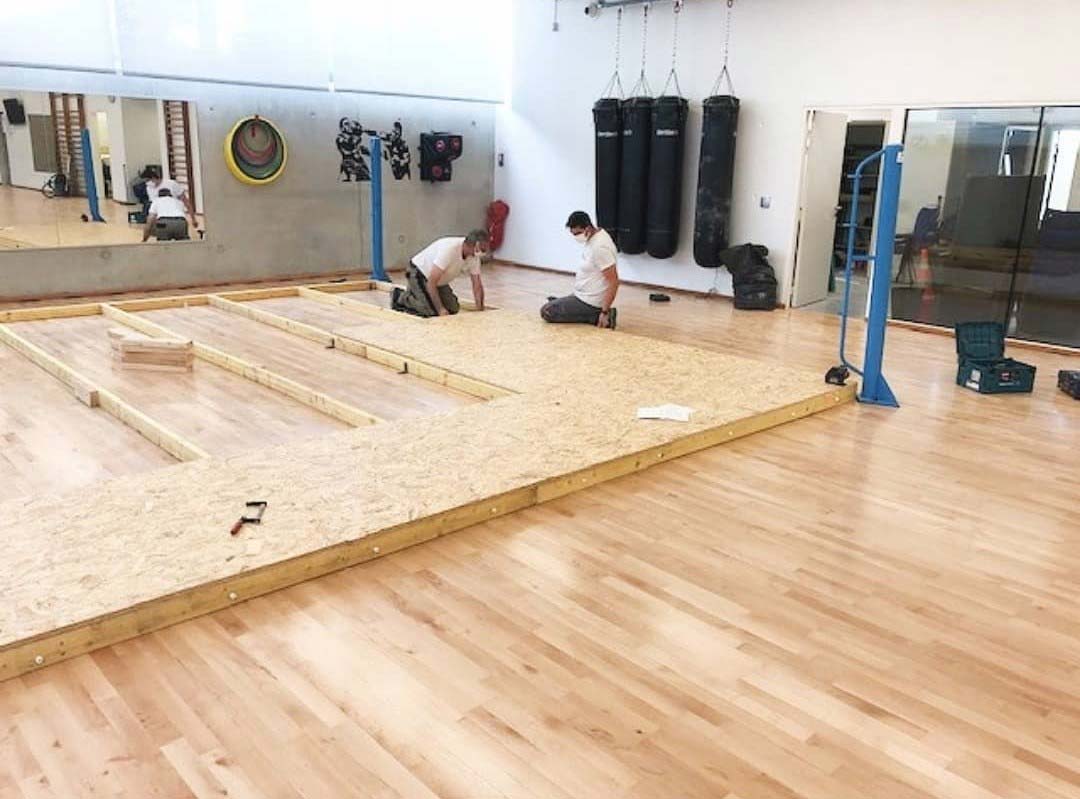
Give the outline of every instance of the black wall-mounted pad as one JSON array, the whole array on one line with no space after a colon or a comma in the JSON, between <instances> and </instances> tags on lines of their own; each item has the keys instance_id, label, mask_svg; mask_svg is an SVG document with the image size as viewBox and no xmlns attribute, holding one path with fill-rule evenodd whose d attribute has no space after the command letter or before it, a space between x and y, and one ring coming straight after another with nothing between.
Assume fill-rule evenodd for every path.
<instances>
[{"instance_id":1,"label":"black wall-mounted pad","mask_svg":"<svg viewBox=\"0 0 1080 799\"><path fill-rule=\"evenodd\" d=\"M595 135L596 225L613 233L616 231L618 220L619 178L621 170L621 153L622 121L621 100L613 98L603 98L596 102L593 108Z\"/></svg>"},{"instance_id":2,"label":"black wall-mounted pad","mask_svg":"<svg viewBox=\"0 0 1080 799\"><path fill-rule=\"evenodd\" d=\"M688 102L681 97L665 96L656 99L652 111L652 140L650 158L646 224L646 248L649 255L658 259L670 258L677 251L681 206L682 176Z\"/></svg>"},{"instance_id":3,"label":"black wall-mounted pad","mask_svg":"<svg viewBox=\"0 0 1080 799\"><path fill-rule=\"evenodd\" d=\"M617 233L617 243L620 250L628 254L638 254L644 252L646 247L646 220L651 142L652 111L654 100L650 97L633 97L622 102L623 127Z\"/></svg>"},{"instance_id":4,"label":"black wall-mounted pad","mask_svg":"<svg viewBox=\"0 0 1080 799\"><path fill-rule=\"evenodd\" d=\"M738 97L725 95L707 97L703 103L703 123L696 204L694 238L694 259L699 266L714 268L720 266L719 253L728 246L739 105Z\"/></svg>"}]
</instances>

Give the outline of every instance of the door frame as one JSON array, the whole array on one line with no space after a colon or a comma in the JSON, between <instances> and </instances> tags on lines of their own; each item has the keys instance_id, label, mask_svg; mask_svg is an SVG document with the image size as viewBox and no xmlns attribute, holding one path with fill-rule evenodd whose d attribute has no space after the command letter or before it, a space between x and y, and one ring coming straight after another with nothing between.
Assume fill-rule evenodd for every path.
<instances>
[{"instance_id":1,"label":"door frame","mask_svg":"<svg viewBox=\"0 0 1080 799\"><path fill-rule=\"evenodd\" d=\"M803 107L803 127L800 142L800 168L796 195L797 206L790 237L791 266L784 298L787 307L794 308L795 272L798 254L799 236L804 212L803 201L809 153L807 144L812 133L813 112L842 113L848 117L848 123L872 122L884 124L884 144L902 143L905 129L907 112L912 105L880 106L813 105ZM875 203L874 224L876 228L878 209ZM872 275L873 263L868 267L868 280Z\"/></svg>"}]
</instances>

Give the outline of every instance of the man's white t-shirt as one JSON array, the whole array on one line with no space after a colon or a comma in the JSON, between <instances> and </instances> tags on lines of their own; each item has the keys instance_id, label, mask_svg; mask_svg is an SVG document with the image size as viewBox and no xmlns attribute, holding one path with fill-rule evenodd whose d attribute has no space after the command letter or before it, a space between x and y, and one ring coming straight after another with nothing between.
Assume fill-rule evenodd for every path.
<instances>
[{"instance_id":1,"label":"man's white t-shirt","mask_svg":"<svg viewBox=\"0 0 1080 799\"><path fill-rule=\"evenodd\" d=\"M146 185L148 196L152 200L157 197L161 189L168 189L173 197L179 200L186 194L187 190L182 184L170 178L164 178L157 182L148 182Z\"/></svg>"},{"instance_id":2,"label":"man's white t-shirt","mask_svg":"<svg viewBox=\"0 0 1080 799\"><path fill-rule=\"evenodd\" d=\"M610 235L604 229L598 229L584 246L582 263L576 275L574 294L580 300L592 306L602 308L608 285L602 272L617 264L617 249Z\"/></svg>"},{"instance_id":3,"label":"man's white t-shirt","mask_svg":"<svg viewBox=\"0 0 1080 799\"><path fill-rule=\"evenodd\" d=\"M158 196L152 200L149 209L149 214L161 218L185 218L186 211L182 202L174 196Z\"/></svg>"},{"instance_id":4,"label":"man's white t-shirt","mask_svg":"<svg viewBox=\"0 0 1080 799\"><path fill-rule=\"evenodd\" d=\"M437 240L413 257L412 261L427 279L435 266L444 271L438 285L448 285L466 270L471 275L481 275L481 264L478 254L466 259L462 255L462 248L465 241L465 237L445 237Z\"/></svg>"}]
</instances>

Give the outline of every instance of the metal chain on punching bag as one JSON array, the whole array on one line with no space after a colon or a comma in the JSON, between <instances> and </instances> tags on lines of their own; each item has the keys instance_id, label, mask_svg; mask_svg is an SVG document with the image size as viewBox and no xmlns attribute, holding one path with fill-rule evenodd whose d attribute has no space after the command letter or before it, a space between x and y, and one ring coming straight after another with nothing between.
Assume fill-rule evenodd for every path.
<instances>
[{"instance_id":1,"label":"metal chain on punching bag","mask_svg":"<svg viewBox=\"0 0 1080 799\"><path fill-rule=\"evenodd\" d=\"M617 245L626 254L639 254L646 250L646 221L653 106L654 102L646 75L649 7L647 2L643 7L641 71L637 82L630 92L631 96L622 102L622 146L617 233Z\"/></svg>"},{"instance_id":2,"label":"metal chain on punching bag","mask_svg":"<svg viewBox=\"0 0 1080 799\"><path fill-rule=\"evenodd\" d=\"M671 68L666 81L660 93L661 96L666 95L669 86L674 80L676 96L682 96L677 73L678 42L679 28L679 23L682 7L680 0L676 0L673 10L673 42L672 51Z\"/></svg>"},{"instance_id":3,"label":"metal chain on punching bag","mask_svg":"<svg viewBox=\"0 0 1080 799\"><path fill-rule=\"evenodd\" d=\"M623 10L619 8L617 13L615 47L615 65L614 72L601 97L593 106L595 133L595 197L597 226L612 232L617 228L622 151L622 105L624 93L620 75L621 59L621 31Z\"/></svg>"},{"instance_id":4,"label":"metal chain on punching bag","mask_svg":"<svg viewBox=\"0 0 1080 799\"><path fill-rule=\"evenodd\" d=\"M638 80L634 85L630 92L631 96L638 95L640 90L640 96L651 96L651 89L649 86L646 75L647 55L647 44L649 13L649 3L644 3L643 10L642 45L641 70Z\"/></svg>"},{"instance_id":5,"label":"metal chain on punching bag","mask_svg":"<svg viewBox=\"0 0 1080 799\"><path fill-rule=\"evenodd\" d=\"M600 96L604 98L617 96L621 100L625 96L620 74L621 60L621 34L623 9L619 8L617 12L615 47L615 62L613 75ZM618 93L617 95L612 94L612 91L617 89Z\"/></svg>"},{"instance_id":6,"label":"metal chain on punching bag","mask_svg":"<svg viewBox=\"0 0 1080 799\"><path fill-rule=\"evenodd\" d=\"M734 0L727 0L727 19L722 55L722 69L710 95L703 101L703 120L695 214L694 257L697 265L713 269L722 265L721 252L729 246L730 226L739 100L734 94L729 68L729 59ZM718 94L725 79L730 94Z\"/></svg>"},{"instance_id":7,"label":"metal chain on punching bag","mask_svg":"<svg viewBox=\"0 0 1080 799\"><path fill-rule=\"evenodd\" d=\"M651 138L646 223L646 250L650 256L660 259L673 257L678 246L682 199L682 180L688 101L682 97L677 71L679 22L683 3L677 2L673 8L673 38L671 68L660 96L655 99L651 115ZM676 92L673 96L666 93L673 83Z\"/></svg>"},{"instance_id":8,"label":"metal chain on punching bag","mask_svg":"<svg viewBox=\"0 0 1080 799\"><path fill-rule=\"evenodd\" d=\"M728 94L732 96L735 94L729 70L729 59L734 0L727 0L727 12L725 26L725 37L722 49L722 69L710 93L711 97L717 95L720 89L722 81L726 79L729 91Z\"/></svg>"}]
</instances>

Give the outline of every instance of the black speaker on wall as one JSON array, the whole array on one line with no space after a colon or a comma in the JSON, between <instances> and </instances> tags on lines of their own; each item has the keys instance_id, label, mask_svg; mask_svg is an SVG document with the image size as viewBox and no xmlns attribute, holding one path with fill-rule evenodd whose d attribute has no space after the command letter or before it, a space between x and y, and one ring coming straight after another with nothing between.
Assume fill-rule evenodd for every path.
<instances>
[{"instance_id":1,"label":"black speaker on wall","mask_svg":"<svg viewBox=\"0 0 1080 799\"><path fill-rule=\"evenodd\" d=\"M18 99L12 98L3 100L4 113L8 120L13 125L22 125L26 123L24 106Z\"/></svg>"}]
</instances>

